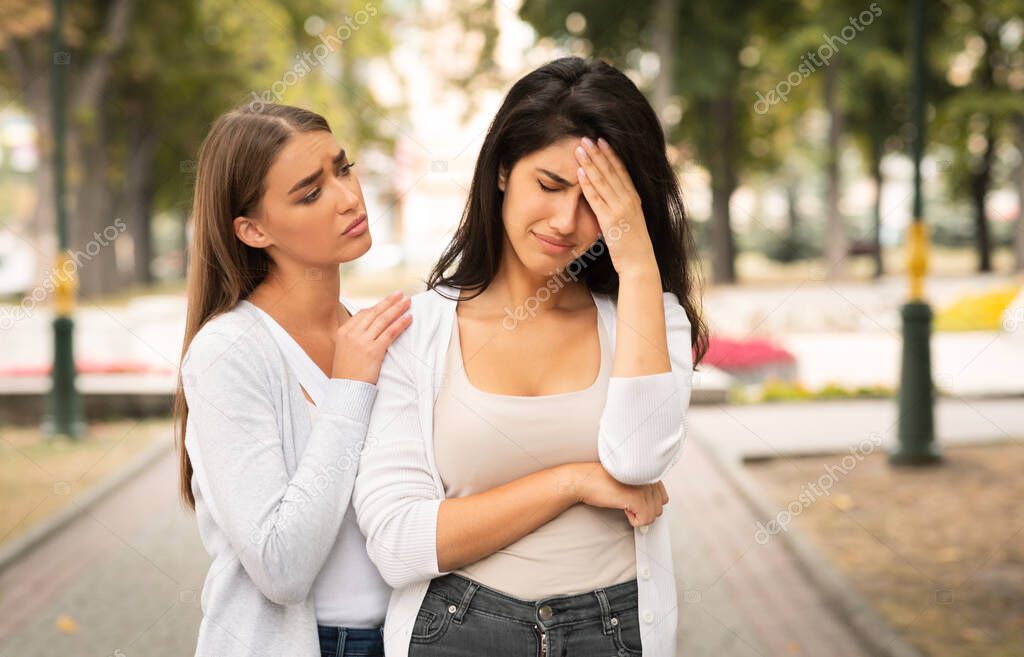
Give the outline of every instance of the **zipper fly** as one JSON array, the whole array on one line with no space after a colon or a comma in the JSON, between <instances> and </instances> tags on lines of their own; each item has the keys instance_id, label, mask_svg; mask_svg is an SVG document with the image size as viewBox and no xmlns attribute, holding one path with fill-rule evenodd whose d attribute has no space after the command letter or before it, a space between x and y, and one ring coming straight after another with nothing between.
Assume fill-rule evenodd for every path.
<instances>
[{"instance_id":1,"label":"zipper fly","mask_svg":"<svg viewBox=\"0 0 1024 657\"><path fill-rule=\"evenodd\" d=\"M535 623L534 628L540 635L540 648L539 657L548 657L548 636L546 632L542 632L539 627Z\"/></svg>"}]
</instances>

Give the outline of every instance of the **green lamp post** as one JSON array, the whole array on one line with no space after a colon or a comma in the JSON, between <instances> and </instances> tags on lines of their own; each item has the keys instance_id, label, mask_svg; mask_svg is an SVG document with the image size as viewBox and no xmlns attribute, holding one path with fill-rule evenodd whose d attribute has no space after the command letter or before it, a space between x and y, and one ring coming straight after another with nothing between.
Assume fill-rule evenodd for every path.
<instances>
[{"instance_id":1,"label":"green lamp post","mask_svg":"<svg viewBox=\"0 0 1024 657\"><path fill-rule=\"evenodd\" d=\"M889 455L890 464L898 465L926 465L940 462L942 458L934 438L934 389L932 379L930 345L932 310L924 298L923 283L927 267L928 246L926 226L923 221L923 205L921 175L921 166L925 137L925 95L924 32L925 0L913 0L913 53L912 122L913 126L911 147L914 166L914 192L913 219L908 231L908 269L910 277L910 292L908 301L902 306L902 341L901 377L898 395L898 445Z\"/></svg>"},{"instance_id":2,"label":"green lamp post","mask_svg":"<svg viewBox=\"0 0 1024 657\"><path fill-rule=\"evenodd\" d=\"M47 401L46 417L43 423L44 435L79 438L84 432L81 403L75 384L75 369L73 351L73 334L74 324L72 316L77 288L76 264L70 258L66 205L65 154L65 99L66 71L69 64L68 54L64 51L62 35L63 0L53 0L53 9L51 79L51 96L53 124L53 141L55 210L58 239L58 252L53 272L55 314L53 321L54 348L51 391Z\"/></svg>"}]
</instances>

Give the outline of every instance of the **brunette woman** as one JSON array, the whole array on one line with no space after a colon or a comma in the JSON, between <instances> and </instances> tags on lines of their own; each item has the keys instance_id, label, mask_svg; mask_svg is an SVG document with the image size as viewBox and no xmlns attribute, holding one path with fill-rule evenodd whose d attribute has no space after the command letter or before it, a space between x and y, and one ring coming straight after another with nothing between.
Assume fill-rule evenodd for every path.
<instances>
[{"instance_id":1,"label":"brunette woman","mask_svg":"<svg viewBox=\"0 0 1024 657\"><path fill-rule=\"evenodd\" d=\"M385 361L353 499L371 558L394 590L384 628L387 656L585 657L616 654L670 657L676 653L677 602L668 527L661 511L668 500L662 480L680 456L693 368L706 350L707 332L697 308L697 288L691 274L692 243L678 185L655 113L630 78L603 62L566 57L531 72L511 88L484 139L461 225L427 281L431 289L413 297L414 327L397 340Z\"/></svg>"}]
</instances>

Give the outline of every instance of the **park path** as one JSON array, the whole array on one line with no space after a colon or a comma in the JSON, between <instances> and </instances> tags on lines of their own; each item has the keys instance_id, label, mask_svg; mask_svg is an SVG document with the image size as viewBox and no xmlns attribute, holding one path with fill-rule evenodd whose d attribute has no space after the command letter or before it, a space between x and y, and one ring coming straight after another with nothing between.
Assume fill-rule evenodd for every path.
<instances>
[{"instance_id":1,"label":"park path","mask_svg":"<svg viewBox=\"0 0 1024 657\"><path fill-rule=\"evenodd\" d=\"M199 541L193 518L181 509L175 494L176 459L170 451L149 468L0 573L0 657L37 657L69 653L79 657L180 657L192 655L200 614L199 598L209 560ZM712 438L692 429L683 456L666 481L672 501L667 508L673 527L679 598L679 657L792 657L796 655L866 657L844 624L829 611L819 594L802 575L780 540L761 545L754 541L755 519L747 505L715 466L705 444Z\"/></svg>"}]
</instances>

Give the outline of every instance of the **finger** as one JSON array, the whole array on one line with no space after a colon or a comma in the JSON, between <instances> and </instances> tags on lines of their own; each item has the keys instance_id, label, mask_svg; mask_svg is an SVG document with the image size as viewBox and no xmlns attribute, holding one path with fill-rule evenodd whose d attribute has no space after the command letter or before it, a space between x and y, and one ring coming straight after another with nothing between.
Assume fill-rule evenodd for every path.
<instances>
[{"instance_id":1,"label":"finger","mask_svg":"<svg viewBox=\"0 0 1024 657\"><path fill-rule=\"evenodd\" d=\"M403 296L399 301L386 308L373 320L368 329L368 333L372 339L377 339L386 328L410 307L411 303L411 299Z\"/></svg>"},{"instance_id":2,"label":"finger","mask_svg":"<svg viewBox=\"0 0 1024 657\"><path fill-rule=\"evenodd\" d=\"M667 504L669 500L669 497L667 493L667 490L663 482L659 481L657 484L659 488L663 504Z\"/></svg>"},{"instance_id":3,"label":"finger","mask_svg":"<svg viewBox=\"0 0 1024 657\"><path fill-rule=\"evenodd\" d=\"M368 327L381 313L399 300L402 296L401 291L396 291L389 294L376 304L359 312L353 319L358 319L356 327Z\"/></svg>"},{"instance_id":4,"label":"finger","mask_svg":"<svg viewBox=\"0 0 1024 657\"><path fill-rule=\"evenodd\" d=\"M596 215L600 224L602 217L607 216L610 209L608 205L603 198L585 171L581 166L577 171L578 179L585 197L587 201ZM602 224L602 229L606 228Z\"/></svg>"},{"instance_id":5,"label":"finger","mask_svg":"<svg viewBox=\"0 0 1024 657\"><path fill-rule=\"evenodd\" d=\"M606 151L602 150L592 141L585 137L581 141L584 156L591 161L615 196L623 195L625 191L623 182L618 174L612 161L608 156Z\"/></svg>"},{"instance_id":6,"label":"finger","mask_svg":"<svg viewBox=\"0 0 1024 657\"><path fill-rule=\"evenodd\" d=\"M377 339L378 344L386 348L390 346L397 338L402 333L411 325L413 318L412 314L406 314L401 317L387 326Z\"/></svg>"},{"instance_id":7,"label":"finger","mask_svg":"<svg viewBox=\"0 0 1024 657\"><path fill-rule=\"evenodd\" d=\"M598 138L597 145L599 151L603 153L610 163L612 169L623 186L628 188L632 187L635 188L631 177L628 170L625 166L621 159L607 141L602 138Z\"/></svg>"},{"instance_id":8,"label":"finger","mask_svg":"<svg viewBox=\"0 0 1024 657\"><path fill-rule=\"evenodd\" d=\"M591 181L606 203L610 204L618 198L618 192L612 183L583 146L578 146L575 151L577 161L584 170L585 174Z\"/></svg>"}]
</instances>

